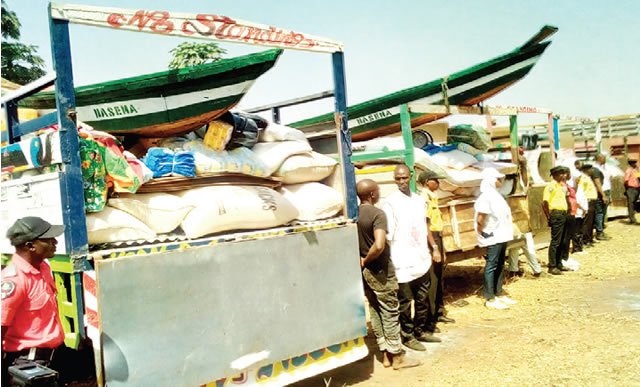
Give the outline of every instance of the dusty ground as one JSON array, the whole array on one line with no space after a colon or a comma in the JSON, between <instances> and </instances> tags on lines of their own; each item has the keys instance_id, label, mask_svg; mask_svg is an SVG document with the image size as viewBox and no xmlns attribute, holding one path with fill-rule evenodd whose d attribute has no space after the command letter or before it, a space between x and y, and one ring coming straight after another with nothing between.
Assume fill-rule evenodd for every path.
<instances>
[{"instance_id":1,"label":"dusty ground","mask_svg":"<svg viewBox=\"0 0 640 387\"><path fill-rule=\"evenodd\" d=\"M366 359L300 383L295 386L359 386L490 385L548 385L563 386L586 385L640 385L640 227L628 225L624 220L610 221L606 232L614 238L574 257L582 264L580 270L559 276L544 275L535 279L526 263L519 264L526 272L525 276L508 281L506 288L511 297L520 302L509 310L497 311L486 309L478 295L481 288L483 262L480 258L451 264L448 270L447 299L449 316L456 319L456 324L440 324L442 344L428 344L427 352L408 352L425 363L420 367L398 371L382 368L373 339L367 339L371 354ZM538 251L538 257L543 266L547 261L547 249Z\"/></svg>"}]
</instances>

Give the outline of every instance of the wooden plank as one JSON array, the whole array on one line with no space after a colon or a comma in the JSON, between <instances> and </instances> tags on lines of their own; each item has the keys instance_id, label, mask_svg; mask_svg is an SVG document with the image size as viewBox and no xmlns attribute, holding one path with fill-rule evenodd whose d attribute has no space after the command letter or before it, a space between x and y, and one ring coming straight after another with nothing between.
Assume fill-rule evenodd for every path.
<instances>
[{"instance_id":1,"label":"wooden plank","mask_svg":"<svg viewBox=\"0 0 640 387\"><path fill-rule=\"evenodd\" d=\"M154 179L140 186L137 193L145 193L177 191L198 187L209 186L238 185L259 186L263 186L275 189L279 188L283 184L279 179L252 176L239 173L213 173L190 177L167 177Z\"/></svg>"},{"instance_id":2,"label":"wooden plank","mask_svg":"<svg viewBox=\"0 0 640 387\"><path fill-rule=\"evenodd\" d=\"M82 24L100 27L195 39L199 39L265 46L308 51L332 53L343 51L343 44L323 37L319 37L290 30L249 22L226 16L211 14L190 14L156 10L107 8L82 5L62 4L52 4L50 11L51 17L57 20L63 20L77 24Z\"/></svg>"},{"instance_id":3,"label":"wooden plank","mask_svg":"<svg viewBox=\"0 0 640 387\"><path fill-rule=\"evenodd\" d=\"M534 45L539 43L543 41L557 32L558 28L554 26L545 25L540 31L521 46L523 49Z\"/></svg>"},{"instance_id":4,"label":"wooden plank","mask_svg":"<svg viewBox=\"0 0 640 387\"><path fill-rule=\"evenodd\" d=\"M28 84L23 86L11 93L9 93L0 99L0 103L3 105L7 104L8 101L13 101L25 98L30 96L54 84L56 77L56 73L50 73Z\"/></svg>"}]
</instances>

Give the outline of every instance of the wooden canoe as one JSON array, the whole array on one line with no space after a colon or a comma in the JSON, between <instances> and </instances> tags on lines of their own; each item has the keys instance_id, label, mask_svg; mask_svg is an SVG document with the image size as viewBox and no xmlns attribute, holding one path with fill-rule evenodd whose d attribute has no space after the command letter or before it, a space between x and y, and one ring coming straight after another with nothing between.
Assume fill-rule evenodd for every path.
<instances>
[{"instance_id":1,"label":"wooden canoe","mask_svg":"<svg viewBox=\"0 0 640 387\"><path fill-rule=\"evenodd\" d=\"M399 105L412 102L419 102L443 105L475 105L491 97L526 76L537 62L550 43L543 41L557 31L557 27L545 26L541 31L524 44L511 52L434 81L399 91L348 107L348 124L354 141L366 140L400 131ZM333 112L289 124L290 126L300 129L309 135L335 128ZM412 126L415 127L442 118L448 114L412 114Z\"/></svg>"},{"instance_id":2,"label":"wooden canoe","mask_svg":"<svg viewBox=\"0 0 640 387\"><path fill-rule=\"evenodd\" d=\"M106 82L76 88L77 119L95 128L115 135L134 134L150 137L165 137L177 135L191 131L222 115L237 104L259 76L272 68L283 50L275 49L206 64ZM42 92L24 100L21 106L39 109L55 109L55 96L53 92Z\"/></svg>"}]
</instances>

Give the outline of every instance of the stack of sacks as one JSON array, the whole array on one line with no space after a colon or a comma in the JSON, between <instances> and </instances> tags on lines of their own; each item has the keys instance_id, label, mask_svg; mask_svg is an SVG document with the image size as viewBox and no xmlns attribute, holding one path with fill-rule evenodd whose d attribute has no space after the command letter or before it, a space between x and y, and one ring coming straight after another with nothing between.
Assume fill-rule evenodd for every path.
<instances>
[{"instance_id":1,"label":"stack of sacks","mask_svg":"<svg viewBox=\"0 0 640 387\"><path fill-rule=\"evenodd\" d=\"M291 202L298 212L296 219L303 221L312 221L332 217L341 211L343 207L343 195L333 188L320 182L334 174L337 165L337 161L320 153L314 152L302 132L296 129L272 123L268 123L267 127L262 131L258 142L253 149L258 159L264 163L272 176L279 178L284 184L282 190L285 199Z\"/></svg>"},{"instance_id":2,"label":"stack of sacks","mask_svg":"<svg viewBox=\"0 0 640 387\"><path fill-rule=\"evenodd\" d=\"M426 151L414 147L414 161L417 175L423 170L432 171L443 177L440 182L439 198L443 200L456 197L476 197L480 194L479 187L482 180L482 170L489 167L494 168L505 174L512 174L518 172L515 164L481 160L491 159L487 154L473 145L478 145L487 148L484 134L474 128L460 127L460 133L470 131L472 135L467 136L474 144L460 142L451 145L439 146L430 145L425 147ZM357 172L356 179L360 180L370 178L378 182L381 190L381 198L397 190L393 177L394 166L371 165ZM384 137L353 144L353 149L369 152L391 151L404 149L404 140L400 137ZM513 181L508 179L502 190L507 194L513 190ZM402 156L396 156L396 161L403 161Z\"/></svg>"}]
</instances>

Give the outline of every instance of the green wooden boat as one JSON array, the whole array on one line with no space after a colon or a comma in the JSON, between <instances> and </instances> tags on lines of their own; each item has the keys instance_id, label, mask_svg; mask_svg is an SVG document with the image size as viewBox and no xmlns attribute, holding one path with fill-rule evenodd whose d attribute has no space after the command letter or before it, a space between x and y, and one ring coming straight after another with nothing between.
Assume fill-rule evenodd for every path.
<instances>
[{"instance_id":1,"label":"green wooden boat","mask_svg":"<svg viewBox=\"0 0 640 387\"><path fill-rule=\"evenodd\" d=\"M150 137L165 137L177 135L191 131L222 115L237 104L259 76L272 68L283 50L275 49L206 64L106 82L76 88L77 118L96 129L117 135L126 134L134 134ZM20 106L38 109L55 109L54 92L43 92L23 101Z\"/></svg>"},{"instance_id":2,"label":"green wooden boat","mask_svg":"<svg viewBox=\"0 0 640 387\"><path fill-rule=\"evenodd\" d=\"M533 37L523 45L511 52L437 80L399 91L348 107L348 124L354 141L360 141L394 133L400 131L399 105L412 102L418 102L443 105L475 105L491 97L526 76L536 63L551 42L543 40L557 32L557 27L545 26ZM289 124L290 126L301 129L308 135L319 134L335 127L334 114L329 113ZM420 114L412 113L412 126L415 127L442 118L448 114Z\"/></svg>"}]
</instances>

